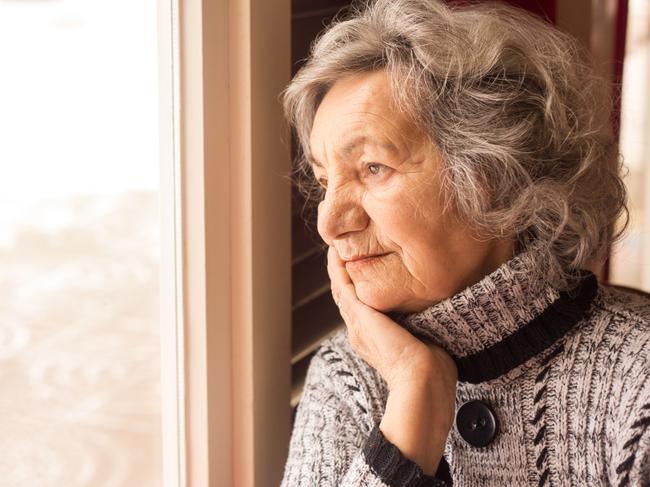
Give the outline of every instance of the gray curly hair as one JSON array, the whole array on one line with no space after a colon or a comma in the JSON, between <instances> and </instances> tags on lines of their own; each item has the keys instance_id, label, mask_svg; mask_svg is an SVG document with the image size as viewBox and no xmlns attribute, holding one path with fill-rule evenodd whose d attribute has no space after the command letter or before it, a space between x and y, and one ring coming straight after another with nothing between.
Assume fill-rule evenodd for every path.
<instances>
[{"instance_id":1,"label":"gray curly hair","mask_svg":"<svg viewBox=\"0 0 650 487\"><path fill-rule=\"evenodd\" d=\"M610 124L611 105L610 84L595 74L587 53L573 38L523 10L496 3L484 3L454 8L438 0L379 0L354 3L346 15L336 17L312 45L308 60L281 94L285 115L298 141L293 177L301 193L312 203L322 198L322 190L313 177L309 138L316 110L331 85L346 76L378 69L386 69L395 106L427 134L440 153L443 162L441 191L446 205L475 230L478 237L488 239L515 234L518 252L534 247L542 248L542 260L559 289L573 288L575 271L603 260L611 243L620 238L628 225L627 194L621 178L622 161ZM623 214L624 224L615 224Z\"/></svg>"}]
</instances>

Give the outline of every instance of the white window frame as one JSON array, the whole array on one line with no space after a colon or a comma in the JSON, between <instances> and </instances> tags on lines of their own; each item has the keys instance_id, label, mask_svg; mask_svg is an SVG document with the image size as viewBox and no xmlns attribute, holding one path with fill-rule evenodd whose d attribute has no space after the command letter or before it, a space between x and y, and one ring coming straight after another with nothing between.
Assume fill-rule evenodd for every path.
<instances>
[{"instance_id":1,"label":"white window frame","mask_svg":"<svg viewBox=\"0 0 650 487\"><path fill-rule=\"evenodd\" d=\"M282 117L278 94L291 78L290 0L159 0L161 107L161 209L162 231L161 302L161 354L164 487L252 486L278 484L282 474L290 431L291 223L290 194L290 139Z\"/></svg>"}]
</instances>

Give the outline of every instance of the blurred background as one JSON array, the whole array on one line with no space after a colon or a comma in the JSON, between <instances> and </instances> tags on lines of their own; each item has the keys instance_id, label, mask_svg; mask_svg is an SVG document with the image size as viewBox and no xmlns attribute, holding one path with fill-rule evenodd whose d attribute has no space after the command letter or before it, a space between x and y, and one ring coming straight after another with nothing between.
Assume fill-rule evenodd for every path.
<instances>
[{"instance_id":1,"label":"blurred background","mask_svg":"<svg viewBox=\"0 0 650 487\"><path fill-rule=\"evenodd\" d=\"M160 200L161 142L160 137L158 11L156 0L0 0L0 58L4 62L0 83L0 161L3 171L0 186L0 444L0 486L162 486L160 363ZM647 0L511 1L534 12L577 36L590 48L602 74L610 79L618 107L613 121L628 171L625 181L630 191L631 224L625 239L613 249L600 278L605 281L650 291L650 38L650 4ZM307 365L321 341L342 325L330 294L324 260L311 224L304 225L303 202L294 190L292 218L292 360L292 392L286 403L296 407ZM292 0L292 73L301 66L311 41L337 12L345 11L349 2L329 0Z\"/></svg>"},{"instance_id":2,"label":"blurred background","mask_svg":"<svg viewBox=\"0 0 650 487\"><path fill-rule=\"evenodd\" d=\"M646 0L630 0L626 20L625 51L621 85L622 91L620 135L620 148L628 173L625 179L630 199L631 220L628 234L624 240L612 251L610 281L650 291L650 2Z\"/></svg>"},{"instance_id":3,"label":"blurred background","mask_svg":"<svg viewBox=\"0 0 650 487\"><path fill-rule=\"evenodd\" d=\"M76 0L4 1L0 1L0 140L0 294L0 486L40 487L53 486L162 486L159 333L159 291L160 229L158 207L159 176L157 7L155 0Z\"/></svg>"}]
</instances>

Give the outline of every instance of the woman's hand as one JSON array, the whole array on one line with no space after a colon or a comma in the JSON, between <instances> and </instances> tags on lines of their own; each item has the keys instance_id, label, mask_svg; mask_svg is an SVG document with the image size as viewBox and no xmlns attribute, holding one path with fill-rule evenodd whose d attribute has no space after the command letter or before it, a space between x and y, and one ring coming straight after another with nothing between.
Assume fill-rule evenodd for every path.
<instances>
[{"instance_id":1,"label":"woman's hand","mask_svg":"<svg viewBox=\"0 0 650 487\"><path fill-rule=\"evenodd\" d=\"M386 382L389 390L386 408L380 427L385 437L399 448L404 455L419 464L425 473L432 474L436 471L454 418L457 375L457 368L452 358L439 346L422 342L401 326L382 313L360 301L343 262L331 246L328 251L328 271L331 281L332 293L348 329L348 338L354 351L379 373Z\"/></svg>"},{"instance_id":2,"label":"woman's hand","mask_svg":"<svg viewBox=\"0 0 650 487\"><path fill-rule=\"evenodd\" d=\"M430 382L432 378L440 380L447 389L454 389L457 378L456 367L451 357L441 348L432 344L426 344L384 314L365 304L357 298L355 288L342 261L333 247L328 248L328 271L331 281L331 290L348 330L348 337L353 349L370 365L375 368L386 382L390 391L396 387L402 387L410 383Z\"/></svg>"}]
</instances>

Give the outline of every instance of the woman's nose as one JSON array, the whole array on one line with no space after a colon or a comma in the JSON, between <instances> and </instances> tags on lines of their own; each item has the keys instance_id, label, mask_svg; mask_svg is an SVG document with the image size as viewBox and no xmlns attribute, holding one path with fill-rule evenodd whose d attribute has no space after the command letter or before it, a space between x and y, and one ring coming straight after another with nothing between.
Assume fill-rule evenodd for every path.
<instances>
[{"instance_id":1,"label":"woman's nose","mask_svg":"<svg viewBox=\"0 0 650 487\"><path fill-rule=\"evenodd\" d=\"M351 188L346 188L344 185L337 188L327 188L324 199L319 203L318 210L318 231L324 241L330 244L335 240L340 238L347 233L362 230L367 226L368 220L368 216L360 203L360 199Z\"/></svg>"}]
</instances>

